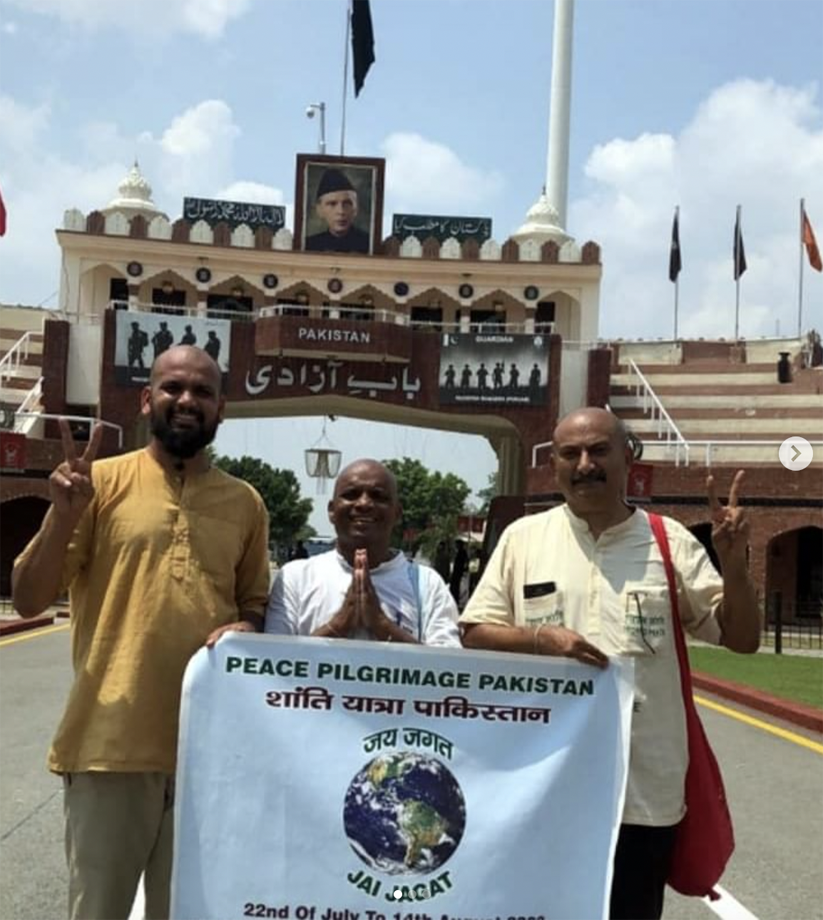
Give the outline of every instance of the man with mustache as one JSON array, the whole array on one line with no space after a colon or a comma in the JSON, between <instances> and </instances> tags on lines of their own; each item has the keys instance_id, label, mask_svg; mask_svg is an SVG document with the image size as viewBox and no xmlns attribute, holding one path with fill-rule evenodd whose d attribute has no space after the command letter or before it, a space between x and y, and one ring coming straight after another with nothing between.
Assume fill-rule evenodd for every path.
<instances>
[{"instance_id":1,"label":"man with mustache","mask_svg":"<svg viewBox=\"0 0 823 920\"><path fill-rule=\"evenodd\" d=\"M645 511L626 504L626 480L633 457L633 436L617 417L604 409L588 408L573 412L560 421L553 434L551 465L566 504L515 522L505 530L460 621L466 647L569 657L595 667L607 667L610 654L635 657L635 696L627 793L615 858L610 913L612 920L649 920L660 917L676 828L684 813L684 783L688 761L686 729L668 586L662 557ZM707 482L713 526L712 537L723 575L715 570L703 546L686 528L668 517L663 519L675 571L681 624L693 636L746 654L758 650L760 625L756 596L747 568L748 523L737 499L743 472L736 473L727 506L720 505L711 476Z\"/></svg>"},{"instance_id":2,"label":"man with mustache","mask_svg":"<svg viewBox=\"0 0 823 920\"><path fill-rule=\"evenodd\" d=\"M47 760L50 770L63 776L70 918L128 918L141 874L145 873L146 917L168 918L172 846L174 778L182 675L189 659L205 642L212 644L226 630L260 631L268 589L268 518L262 499L252 487L211 466L206 451L224 417L220 369L202 349L178 345L163 352L154 363L149 384L141 393L141 412L150 422L151 437L147 448L96 461L104 427L97 425L84 452L79 453L65 420L60 420L65 459L50 476L49 487L52 504L37 535L16 561L13 577L14 605L23 616L36 616L68 589L70 593L74 682Z\"/></svg>"},{"instance_id":3,"label":"man with mustache","mask_svg":"<svg viewBox=\"0 0 823 920\"><path fill-rule=\"evenodd\" d=\"M286 635L308 635L339 639L347 638L458 647L457 608L442 578L431 568L408 562L402 553L391 547L391 533L401 514L396 481L390 470L375 460L356 460L340 472L327 511L336 533L336 548L308 559L289 562L280 570L273 585L266 614L265 632Z\"/></svg>"}]
</instances>

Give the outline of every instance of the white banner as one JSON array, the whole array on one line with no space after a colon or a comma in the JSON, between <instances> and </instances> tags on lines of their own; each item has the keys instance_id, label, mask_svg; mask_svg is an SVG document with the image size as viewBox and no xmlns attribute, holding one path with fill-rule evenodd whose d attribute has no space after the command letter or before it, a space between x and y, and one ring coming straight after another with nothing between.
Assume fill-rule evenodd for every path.
<instances>
[{"instance_id":1,"label":"white banner","mask_svg":"<svg viewBox=\"0 0 823 920\"><path fill-rule=\"evenodd\" d=\"M632 663L613 661L604 672L565 659L425 648L377 643L233 634L192 658L184 680L176 800L172 916L177 920L229 920L246 916L295 920L409 920L606 918L612 859L625 791L633 685Z\"/></svg>"}]
</instances>

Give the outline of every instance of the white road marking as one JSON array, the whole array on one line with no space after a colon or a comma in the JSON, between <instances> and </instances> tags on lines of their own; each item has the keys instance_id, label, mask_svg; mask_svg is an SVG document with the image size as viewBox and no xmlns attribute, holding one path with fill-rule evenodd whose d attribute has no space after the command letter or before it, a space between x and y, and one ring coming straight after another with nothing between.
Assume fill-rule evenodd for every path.
<instances>
[{"instance_id":1,"label":"white road marking","mask_svg":"<svg viewBox=\"0 0 823 920\"><path fill-rule=\"evenodd\" d=\"M758 920L758 918L733 897L730 893L719 885L714 886L720 897L717 901L712 901L707 897L702 900L712 911L724 920Z\"/></svg>"},{"instance_id":2,"label":"white road marking","mask_svg":"<svg viewBox=\"0 0 823 920\"><path fill-rule=\"evenodd\" d=\"M141 877L134 903L131 911L128 920L143 920L145 913L145 904L144 881L142 877Z\"/></svg>"}]
</instances>

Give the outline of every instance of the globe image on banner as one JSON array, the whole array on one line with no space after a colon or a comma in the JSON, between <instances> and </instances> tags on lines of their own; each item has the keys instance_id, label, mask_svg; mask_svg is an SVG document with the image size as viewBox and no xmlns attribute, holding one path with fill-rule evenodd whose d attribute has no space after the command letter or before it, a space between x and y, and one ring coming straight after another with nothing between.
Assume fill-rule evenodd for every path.
<instances>
[{"instance_id":1,"label":"globe image on banner","mask_svg":"<svg viewBox=\"0 0 823 920\"><path fill-rule=\"evenodd\" d=\"M465 801L459 785L447 767L437 759L409 751L400 751L377 757L368 763L356 774L347 791L344 808L345 832L354 851L370 869L393 875L404 874L423 875L437 870L453 855L464 833L466 816Z\"/></svg>"}]
</instances>

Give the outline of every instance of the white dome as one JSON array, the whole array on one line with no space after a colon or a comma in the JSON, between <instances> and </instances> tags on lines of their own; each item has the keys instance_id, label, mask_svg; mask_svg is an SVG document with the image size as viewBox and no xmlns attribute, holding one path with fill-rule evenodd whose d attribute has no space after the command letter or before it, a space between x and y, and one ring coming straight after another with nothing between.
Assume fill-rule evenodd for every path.
<instances>
[{"instance_id":1,"label":"white dome","mask_svg":"<svg viewBox=\"0 0 823 920\"><path fill-rule=\"evenodd\" d=\"M541 244L552 239L560 245L573 238L559 225L559 213L549 200L544 189L538 199L528 211L526 221L512 236L519 244L531 239Z\"/></svg>"},{"instance_id":2,"label":"white dome","mask_svg":"<svg viewBox=\"0 0 823 920\"><path fill-rule=\"evenodd\" d=\"M140 171L138 163L136 161L118 187L119 195L111 200L102 213L106 215L118 211L130 218L136 214L141 214L149 220L159 215L166 217L156 206L152 200L152 188Z\"/></svg>"}]
</instances>

